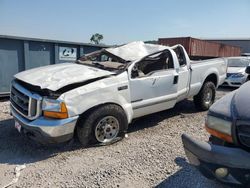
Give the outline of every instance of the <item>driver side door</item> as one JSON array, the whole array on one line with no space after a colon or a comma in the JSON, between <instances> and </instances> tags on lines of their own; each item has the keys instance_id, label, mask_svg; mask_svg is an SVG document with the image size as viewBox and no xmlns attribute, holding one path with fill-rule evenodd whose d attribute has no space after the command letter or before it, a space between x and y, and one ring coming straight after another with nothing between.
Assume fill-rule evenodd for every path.
<instances>
[{"instance_id":1,"label":"driver side door","mask_svg":"<svg viewBox=\"0 0 250 188\"><path fill-rule=\"evenodd\" d=\"M131 100L132 106L134 113L134 118L142 116L167 109L171 108L175 105L177 98L178 79L178 75L175 69L176 68L158 70L141 77L140 76L134 77L132 76L133 66L129 71L129 80Z\"/></svg>"}]
</instances>

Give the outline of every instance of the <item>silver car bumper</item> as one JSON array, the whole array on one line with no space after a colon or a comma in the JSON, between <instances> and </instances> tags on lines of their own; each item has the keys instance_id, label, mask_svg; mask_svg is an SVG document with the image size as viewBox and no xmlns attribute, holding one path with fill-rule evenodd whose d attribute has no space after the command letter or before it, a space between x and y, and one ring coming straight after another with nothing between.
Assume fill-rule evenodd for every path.
<instances>
[{"instance_id":1,"label":"silver car bumper","mask_svg":"<svg viewBox=\"0 0 250 188\"><path fill-rule=\"evenodd\" d=\"M228 77L230 78L226 78L225 81L222 85L223 86L238 87L239 87L246 82L247 78L247 77L232 78Z\"/></svg>"},{"instance_id":2,"label":"silver car bumper","mask_svg":"<svg viewBox=\"0 0 250 188\"><path fill-rule=\"evenodd\" d=\"M21 126L21 132L28 136L29 137L42 143L57 143L66 141L72 138L74 134L74 130L76 125L77 120L79 116L76 116L64 119L51 119L45 118L41 116L36 119L32 121L28 120L20 115L11 107L11 112L15 121L17 121Z\"/></svg>"}]
</instances>

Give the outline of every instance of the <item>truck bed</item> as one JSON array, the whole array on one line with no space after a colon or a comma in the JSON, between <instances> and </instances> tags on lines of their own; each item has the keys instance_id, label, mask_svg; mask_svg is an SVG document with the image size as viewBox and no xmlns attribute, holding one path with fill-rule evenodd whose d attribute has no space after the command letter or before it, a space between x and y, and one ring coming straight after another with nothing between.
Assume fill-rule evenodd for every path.
<instances>
[{"instance_id":1,"label":"truck bed","mask_svg":"<svg viewBox=\"0 0 250 188\"><path fill-rule=\"evenodd\" d=\"M189 96L192 96L197 95L205 80L204 80L210 73L211 75L211 70L212 68L212 72L218 75L220 75L218 79L217 77L217 83L216 87L217 87L223 83L225 78L226 78L227 63L225 59L223 58L216 58L212 59L197 61L190 61L191 63L191 70L192 68L191 74L190 89Z\"/></svg>"}]
</instances>

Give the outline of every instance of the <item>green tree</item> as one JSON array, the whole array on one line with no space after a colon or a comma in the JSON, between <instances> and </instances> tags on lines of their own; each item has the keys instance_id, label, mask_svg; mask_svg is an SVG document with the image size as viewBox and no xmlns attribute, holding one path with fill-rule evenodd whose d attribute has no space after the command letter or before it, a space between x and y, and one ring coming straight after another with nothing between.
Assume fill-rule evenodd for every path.
<instances>
[{"instance_id":1,"label":"green tree","mask_svg":"<svg viewBox=\"0 0 250 188\"><path fill-rule=\"evenodd\" d=\"M96 33L92 35L90 39L91 42L95 44L99 44L102 39L103 41L103 35L98 33Z\"/></svg>"}]
</instances>

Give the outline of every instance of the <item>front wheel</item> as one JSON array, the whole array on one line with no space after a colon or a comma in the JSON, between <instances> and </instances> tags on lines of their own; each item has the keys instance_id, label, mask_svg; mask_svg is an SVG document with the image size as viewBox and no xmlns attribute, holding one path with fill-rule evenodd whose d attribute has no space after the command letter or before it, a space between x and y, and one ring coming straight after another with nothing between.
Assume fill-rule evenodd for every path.
<instances>
[{"instance_id":1,"label":"front wheel","mask_svg":"<svg viewBox=\"0 0 250 188\"><path fill-rule=\"evenodd\" d=\"M85 147L90 144L94 144L105 145L113 143L116 141L120 140L124 136L126 131L127 131L128 124L126 115L124 111L121 107L111 104L107 104L109 105L105 105L98 107L92 111L87 114L83 115L79 120L77 126L77 135L79 140L81 144Z\"/></svg>"},{"instance_id":2,"label":"front wheel","mask_svg":"<svg viewBox=\"0 0 250 188\"><path fill-rule=\"evenodd\" d=\"M199 93L195 96L194 97L194 103L197 109L200 110L204 111L209 109L209 108L214 102L215 98L216 90L215 86L213 82L212 82L209 81L204 83Z\"/></svg>"}]
</instances>

